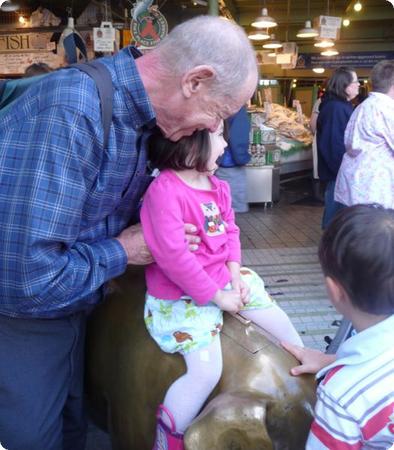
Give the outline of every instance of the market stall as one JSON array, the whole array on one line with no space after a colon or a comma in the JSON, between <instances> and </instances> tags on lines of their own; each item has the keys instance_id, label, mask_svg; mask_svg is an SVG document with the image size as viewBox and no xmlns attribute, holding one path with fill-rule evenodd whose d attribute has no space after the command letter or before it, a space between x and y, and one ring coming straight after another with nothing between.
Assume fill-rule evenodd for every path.
<instances>
[{"instance_id":1,"label":"market stall","mask_svg":"<svg viewBox=\"0 0 394 450\"><path fill-rule=\"evenodd\" d=\"M252 156L251 160L247 167L248 193L248 203L260 202L267 203L279 200L279 192L280 176L306 170L312 168L312 155L311 146L313 137L309 127L309 118L302 113L299 105L296 101L294 110L277 104L265 102L264 108L249 108L251 122L250 145L249 150Z\"/></svg>"}]
</instances>

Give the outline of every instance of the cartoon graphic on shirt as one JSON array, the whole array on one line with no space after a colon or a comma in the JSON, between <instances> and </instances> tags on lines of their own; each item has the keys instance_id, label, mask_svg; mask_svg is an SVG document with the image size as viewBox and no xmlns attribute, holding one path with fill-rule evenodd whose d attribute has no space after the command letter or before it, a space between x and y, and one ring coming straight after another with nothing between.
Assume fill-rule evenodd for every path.
<instances>
[{"instance_id":1,"label":"cartoon graphic on shirt","mask_svg":"<svg viewBox=\"0 0 394 450\"><path fill-rule=\"evenodd\" d=\"M225 233L225 226L223 221L218 207L214 201L206 203L201 203L200 205L202 209L205 218L204 229L208 236L217 236Z\"/></svg>"}]
</instances>

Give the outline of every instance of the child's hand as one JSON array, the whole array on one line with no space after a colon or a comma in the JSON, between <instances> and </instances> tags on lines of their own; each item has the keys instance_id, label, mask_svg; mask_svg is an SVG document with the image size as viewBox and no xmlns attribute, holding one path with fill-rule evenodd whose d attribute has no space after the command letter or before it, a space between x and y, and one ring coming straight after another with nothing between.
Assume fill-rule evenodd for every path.
<instances>
[{"instance_id":1,"label":"child's hand","mask_svg":"<svg viewBox=\"0 0 394 450\"><path fill-rule=\"evenodd\" d=\"M238 277L239 278L232 279L231 283L234 290L239 293L242 301L243 305L246 305L250 300L250 291L249 287L242 279Z\"/></svg>"},{"instance_id":2,"label":"child's hand","mask_svg":"<svg viewBox=\"0 0 394 450\"><path fill-rule=\"evenodd\" d=\"M243 304L240 294L234 290L218 290L214 297L212 301L222 310L232 313L236 313L242 308Z\"/></svg>"},{"instance_id":3,"label":"child's hand","mask_svg":"<svg viewBox=\"0 0 394 450\"><path fill-rule=\"evenodd\" d=\"M307 373L315 374L325 367L334 362L337 356L330 354L326 354L318 350L305 347L300 347L296 345L291 344L287 342L281 342L282 347L285 349L301 362L301 365L291 368L290 373L295 376Z\"/></svg>"},{"instance_id":4,"label":"child's hand","mask_svg":"<svg viewBox=\"0 0 394 450\"><path fill-rule=\"evenodd\" d=\"M197 232L197 228L192 224L186 224L184 225L185 233L185 237L188 242L188 246L190 251L194 251L198 250L199 244L201 241L200 237L195 234Z\"/></svg>"}]
</instances>

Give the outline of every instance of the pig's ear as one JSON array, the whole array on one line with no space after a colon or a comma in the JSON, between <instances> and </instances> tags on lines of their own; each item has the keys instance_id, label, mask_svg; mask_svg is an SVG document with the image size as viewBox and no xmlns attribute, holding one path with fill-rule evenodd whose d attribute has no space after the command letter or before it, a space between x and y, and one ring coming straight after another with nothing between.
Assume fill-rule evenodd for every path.
<instances>
[{"instance_id":1,"label":"pig's ear","mask_svg":"<svg viewBox=\"0 0 394 450\"><path fill-rule=\"evenodd\" d=\"M273 449L272 443L266 428L266 400L261 397L250 392L241 393L225 393L219 395L209 402L197 418L192 422L185 435L185 447L188 450L197 450L201 449L220 450L230 448L235 448L245 450L256 448Z\"/></svg>"}]
</instances>

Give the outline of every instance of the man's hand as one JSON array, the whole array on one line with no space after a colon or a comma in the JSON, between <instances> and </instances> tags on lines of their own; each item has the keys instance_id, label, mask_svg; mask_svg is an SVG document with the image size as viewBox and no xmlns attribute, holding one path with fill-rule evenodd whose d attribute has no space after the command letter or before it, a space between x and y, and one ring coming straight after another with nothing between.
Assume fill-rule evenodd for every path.
<instances>
[{"instance_id":1,"label":"man's hand","mask_svg":"<svg viewBox=\"0 0 394 450\"><path fill-rule=\"evenodd\" d=\"M142 229L140 224L136 224L129 227L123 230L117 238L120 243L124 249L127 255L127 263L133 265L145 265L153 262L152 256L146 244L143 236Z\"/></svg>"},{"instance_id":2,"label":"man's hand","mask_svg":"<svg viewBox=\"0 0 394 450\"><path fill-rule=\"evenodd\" d=\"M185 224L184 228L185 230L185 235L186 239L188 242L190 251L196 251L201 240L200 237L195 235L196 231L197 233L197 227L192 224Z\"/></svg>"},{"instance_id":3,"label":"man's hand","mask_svg":"<svg viewBox=\"0 0 394 450\"><path fill-rule=\"evenodd\" d=\"M336 360L336 356L331 354L326 354L318 350L313 349L305 347L302 347L285 342L281 342L282 347L290 353L301 362L301 365L294 367L290 370L290 373L295 376L307 373L315 374L325 367L331 364Z\"/></svg>"}]
</instances>

